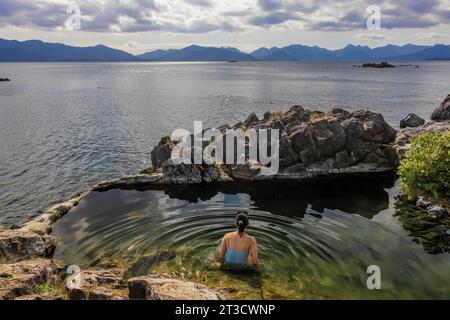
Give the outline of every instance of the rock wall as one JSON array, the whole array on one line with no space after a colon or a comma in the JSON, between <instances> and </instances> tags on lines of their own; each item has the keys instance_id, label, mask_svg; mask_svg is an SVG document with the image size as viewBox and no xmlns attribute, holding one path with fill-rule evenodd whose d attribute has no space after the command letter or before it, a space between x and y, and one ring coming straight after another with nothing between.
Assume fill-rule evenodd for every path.
<instances>
[{"instance_id":1,"label":"rock wall","mask_svg":"<svg viewBox=\"0 0 450 320\"><path fill-rule=\"evenodd\" d=\"M450 94L449 94L433 113L431 117L432 120L439 121L450 121Z\"/></svg>"},{"instance_id":2,"label":"rock wall","mask_svg":"<svg viewBox=\"0 0 450 320\"><path fill-rule=\"evenodd\" d=\"M262 120L258 119L256 115L252 114L243 122L238 123L232 127L225 125L218 128L224 135L227 129L278 129L280 134L280 170L275 175L265 176L260 174L263 165L259 163L249 163L237 165L228 164L217 166L202 164L196 164L174 165L171 159L172 150L178 144L168 137L164 137L151 153L153 167L142 172L146 174L156 174L166 178L165 182L176 184L181 183L206 183L216 181L271 179L278 179L299 180L321 176L385 172L395 169L397 165L397 157L395 151L390 145L395 139L396 131L386 123L381 114L361 110L353 112L349 112L342 109L334 109L330 112L311 111L299 106L295 106L286 112L267 112ZM205 141L203 145L208 145L211 141Z\"/></svg>"},{"instance_id":3,"label":"rock wall","mask_svg":"<svg viewBox=\"0 0 450 320\"><path fill-rule=\"evenodd\" d=\"M403 129L398 132L395 140L393 144L394 148L398 154L399 159L402 159L406 157L407 152L410 148L412 141L419 135L428 132L443 132L450 131L450 120L440 122L432 121L420 126L416 127L411 127Z\"/></svg>"}]
</instances>

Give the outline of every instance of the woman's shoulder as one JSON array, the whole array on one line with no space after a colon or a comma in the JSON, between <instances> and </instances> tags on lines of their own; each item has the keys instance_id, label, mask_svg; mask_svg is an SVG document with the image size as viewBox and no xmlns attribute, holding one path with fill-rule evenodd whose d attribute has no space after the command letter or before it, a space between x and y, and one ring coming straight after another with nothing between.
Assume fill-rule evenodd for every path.
<instances>
[{"instance_id":1,"label":"woman's shoulder","mask_svg":"<svg viewBox=\"0 0 450 320\"><path fill-rule=\"evenodd\" d=\"M256 243L256 238L250 235L246 234L246 235L248 238L250 242L255 243Z\"/></svg>"},{"instance_id":2,"label":"woman's shoulder","mask_svg":"<svg viewBox=\"0 0 450 320\"><path fill-rule=\"evenodd\" d=\"M228 232L230 233L226 233L224 236L225 239L227 239L231 237L236 233L234 232Z\"/></svg>"}]
</instances>

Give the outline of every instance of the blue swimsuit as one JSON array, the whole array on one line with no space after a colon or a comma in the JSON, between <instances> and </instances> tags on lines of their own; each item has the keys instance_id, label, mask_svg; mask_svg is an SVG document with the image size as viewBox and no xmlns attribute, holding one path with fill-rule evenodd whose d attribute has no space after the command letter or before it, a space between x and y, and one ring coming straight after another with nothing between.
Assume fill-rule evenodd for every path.
<instances>
[{"instance_id":1,"label":"blue swimsuit","mask_svg":"<svg viewBox=\"0 0 450 320\"><path fill-rule=\"evenodd\" d=\"M228 265L241 266L245 267L248 266L248 260L247 262L248 256L248 252L242 251L236 251L236 252L229 248L227 248L225 257L224 262L224 263Z\"/></svg>"}]
</instances>

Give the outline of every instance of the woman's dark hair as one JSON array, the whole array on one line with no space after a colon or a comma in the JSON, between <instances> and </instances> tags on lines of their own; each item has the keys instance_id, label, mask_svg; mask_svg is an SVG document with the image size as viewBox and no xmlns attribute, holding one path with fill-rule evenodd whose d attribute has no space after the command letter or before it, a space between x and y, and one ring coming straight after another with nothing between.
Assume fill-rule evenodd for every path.
<instances>
[{"instance_id":1,"label":"woman's dark hair","mask_svg":"<svg viewBox=\"0 0 450 320\"><path fill-rule=\"evenodd\" d=\"M249 224L249 218L247 212L239 211L236 216L236 225L238 229L240 234L243 234L245 230L245 229Z\"/></svg>"}]
</instances>

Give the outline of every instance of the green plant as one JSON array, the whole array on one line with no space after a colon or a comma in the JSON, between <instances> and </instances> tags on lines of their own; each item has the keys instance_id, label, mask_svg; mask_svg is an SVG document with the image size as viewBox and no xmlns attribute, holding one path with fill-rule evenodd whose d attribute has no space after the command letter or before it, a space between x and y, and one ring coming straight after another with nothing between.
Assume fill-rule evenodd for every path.
<instances>
[{"instance_id":1,"label":"green plant","mask_svg":"<svg viewBox=\"0 0 450 320\"><path fill-rule=\"evenodd\" d=\"M249 127L245 124L243 123L238 127L245 132Z\"/></svg>"},{"instance_id":2,"label":"green plant","mask_svg":"<svg viewBox=\"0 0 450 320\"><path fill-rule=\"evenodd\" d=\"M9 263L9 259L6 257L0 257L0 264L5 264Z\"/></svg>"},{"instance_id":3,"label":"green plant","mask_svg":"<svg viewBox=\"0 0 450 320\"><path fill-rule=\"evenodd\" d=\"M65 295L65 293L61 288L54 285L51 281L48 281L39 285L35 288L35 294L42 295L47 295L58 296Z\"/></svg>"},{"instance_id":4,"label":"green plant","mask_svg":"<svg viewBox=\"0 0 450 320\"><path fill-rule=\"evenodd\" d=\"M214 165L214 166L220 173L223 169L223 163L217 162L215 160Z\"/></svg>"},{"instance_id":5,"label":"green plant","mask_svg":"<svg viewBox=\"0 0 450 320\"><path fill-rule=\"evenodd\" d=\"M438 201L442 197L448 197L450 189L450 132L436 132L434 133L425 133L419 136L412 142L410 151L408 153L406 158L401 161L398 172L401 179L401 187L408 197L413 197L420 195L426 195Z\"/></svg>"}]
</instances>

